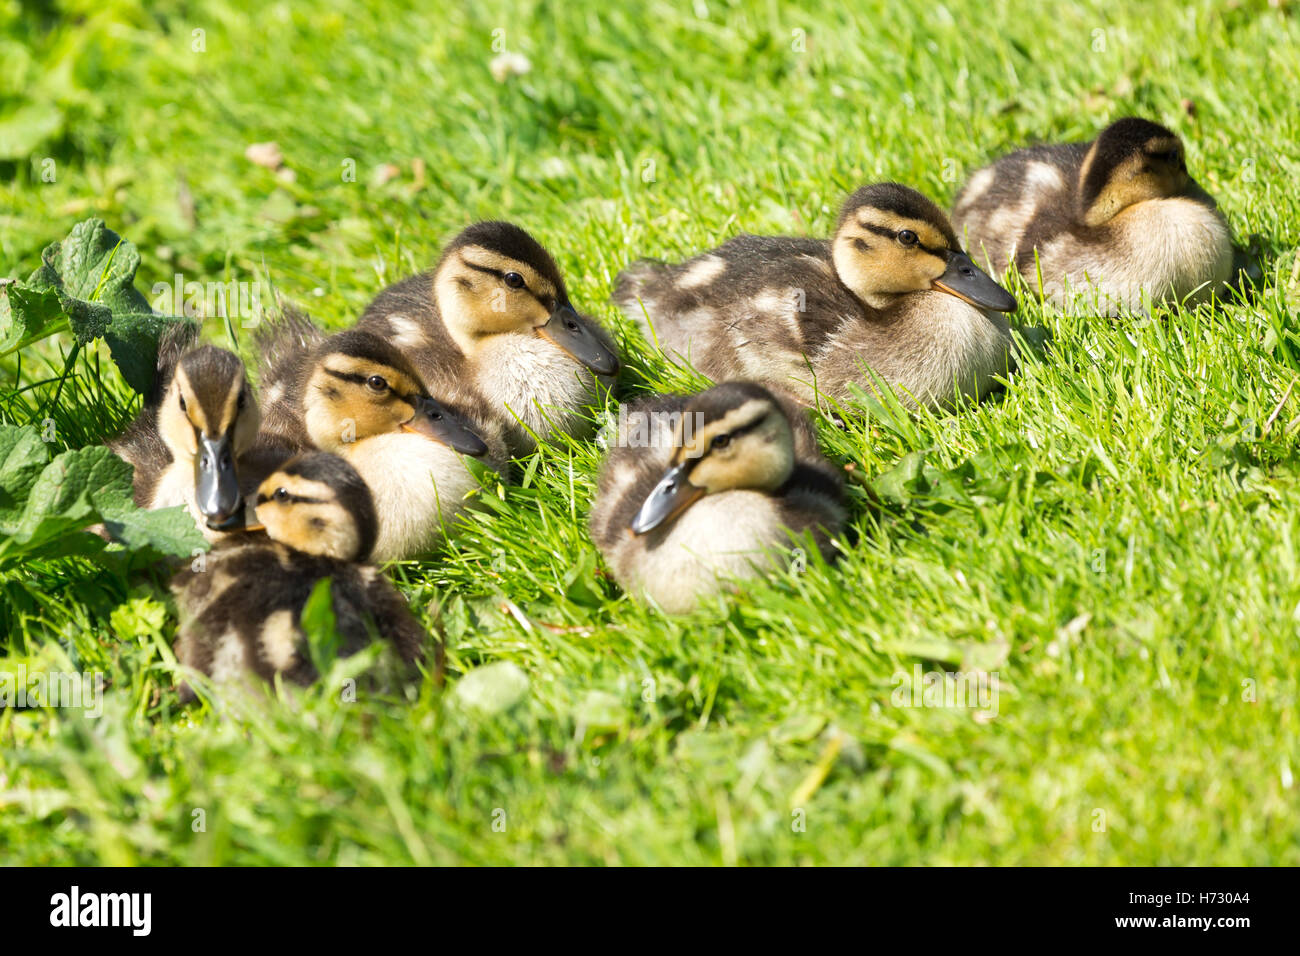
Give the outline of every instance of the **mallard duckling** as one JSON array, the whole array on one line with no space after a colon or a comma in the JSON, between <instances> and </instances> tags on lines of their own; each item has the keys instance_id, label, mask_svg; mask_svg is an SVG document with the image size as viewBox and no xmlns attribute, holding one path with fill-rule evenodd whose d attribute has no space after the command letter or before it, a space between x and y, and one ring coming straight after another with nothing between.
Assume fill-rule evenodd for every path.
<instances>
[{"instance_id":1,"label":"mallard duckling","mask_svg":"<svg viewBox=\"0 0 1300 956\"><path fill-rule=\"evenodd\" d=\"M682 357L713 379L749 378L789 392L810 405L819 393L842 403L850 398L850 384L873 390L872 371L909 404L947 408L960 396L982 397L1008 369L1012 341L1007 322L997 313L1014 311L1016 300L967 258L942 210L916 191L894 182L861 187L844 203L833 240L740 235L716 249L676 266L642 260L619 275L613 300L669 355Z\"/></svg>"},{"instance_id":2,"label":"mallard duckling","mask_svg":"<svg viewBox=\"0 0 1300 956\"><path fill-rule=\"evenodd\" d=\"M108 446L120 457L134 465L134 496L137 506L149 509L186 505L209 541L243 519L243 493L257 485L248 483L241 491L241 469L246 483L266 473L248 459L262 457L265 449L254 449L261 416L241 360L231 352L209 345L197 345L197 329L185 323L169 329L160 343L155 381L135 422Z\"/></svg>"},{"instance_id":3,"label":"mallard duckling","mask_svg":"<svg viewBox=\"0 0 1300 956\"><path fill-rule=\"evenodd\" d=\"M1103 312L1145 309L1144 299L1199 303L1221 289L1231 274L1233 259L1230 231L1214 200L1188 175L1182 141L1169 129L1141 118L1126 118L1109 125L1093 142L1036 146L1014 152L975 173L958 196L953 217L959 230L967 234L971 248L997 271L1013 265L1035 289L1041 271L1043 295L1058 306L1066 305L1068 292L1093 290Z\"/></svg>"},{"instance_id":4,"label":"mallard duckling","mask_svg":"<svg viewBox=\"0 0 1300 956\"><path fill-rule=\"evenodd\" d=\"M691 396L652 396L629 407L601 471L590 520L591 536L625 590L647 595L669 613L684 613L725 586L725 579L753 576L776 559L775 549L799 544L791 538L809 532L827 561L833 558L831 542L846 518L840 476L818 451L815 434L805 411L751 382L729 382Z\"/></svg>"},{"instance_id":5,"label":"mallard duckling","mask_svg":"<svg viewBox=\"0 0 1300 956\"><path fill-rule=\"evenodd\" d=\"M607 387L619 371L619 361L607 332L572 307L561 275L552 257L533 237L512 223L483 221L464 230L447 247L434 270L404 280L383 290L367 308L358 325L399 347L413 364L431 391L463 406L482 403L504 422L512 454L528 453L535 447L534 434L544 439L556 431L579 436L589 434L594 423L582 412L597 393L597 381Z\"/></svg>"},{"instance_id":6,"label":"mallard duckling","mask_svg":"<svg viewBox=\"0 0 1300 956\"><path fill-rule=\"evenodd\" d=\"M269 366L263 369L262 384L267 399L262 430L297 449L317 448L340 455L358 471L370 487L378 513L379 531L372 558L381 563L425 554L440 541L445 528L478 483L462 456L483 457L490 467L500 467L506 456L504 436L465 411L451 408L430 396L413 368L397 348L368 331L352 329L326 337L302 316L289 316L264 328L257 339Z\"/></svg>"},{"instance_id":7,"label":"mallard duckling","mask_svg":"<svg viewBox=\"0 0 1300 956\"><path fill-rule=\"evenodd\" d=\"M293 683L306 685L318 677L305 648L300 615L317 582L329 577L336 630L341 639L340 657L356 653L371 641L371 629L394 647L400 659L409 664L420 660L427 637L410 613L403 596L367 561L379 534L375 509L366 481L340 457L322 452L312 452L292 458L265 480L256 492L255 514L262 527L226 535L206 556L203 570L184 569L171 582L182 620L175 650L178 662L222 682L251 674L270 681L278 674ZM194 697L188 685L181 686L182 701Z\"/></svg>"}]
</instances>

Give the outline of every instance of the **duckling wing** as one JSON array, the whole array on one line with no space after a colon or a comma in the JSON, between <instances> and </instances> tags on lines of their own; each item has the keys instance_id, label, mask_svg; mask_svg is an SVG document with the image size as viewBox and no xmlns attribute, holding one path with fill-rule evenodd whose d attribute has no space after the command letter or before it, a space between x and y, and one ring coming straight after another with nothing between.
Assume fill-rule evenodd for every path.
<instances>
[{"instance_id":1,"label":"duckling wing","mask_svg":"<svg viewBox=\"0 0 1300 956\"><path fill-rule=\"evenodd\" d=\"M1080 172L1090 144L1080 143L1037 146L1018 150L975 172L960 192L954 205L953 224L977 263L989 265L996 275L1012 262L1023 271L1032 268L1034 248L1075 225L1075 195Z\"/></svg>"},{"instance_id":2,"label":"duckling wing","mask_svg":"<svg viewBox=\"0 0 1300 956\"><path fill-rule=\"evenodd\" d=\"M426 272L400 281L382 290L366 308L356 326L378 335L397 347L412 361L428 387L434 388L436 383L449 379L456 380L464 373L465 357L448 332L436 305L432 272Z\"/></svg>"},{"instance_id":3,"label":"duckling wing","mask_svg":"<svg viewBox=\"0 0 1300 956\"><path fill-rule=\"evenodd\" d=\"M716 380L752 377L766 382L779 381L806 365L803 357L812 353L845 321L862 318L862 308L834 274L827 240L741 235L715 250L676 266L659 263L636 263L620 276L613 299L668 354L681 356Z\"/></svg>"},{"instance_id":4,"label":"duckling wing","mask_svg":"<svg viewBox=\"0 0 1300 956\"><path fill-rule=\"evenodd\" d=\"M312 448L302 417L301 406L302 390L310 368L312 354L326 336L305 313L286 303L280 317L259 327L255 334L255 342L260 356L259 369L260 401L262 417L257 444L247 455L254 473L264 477L294 452Z\"/></svg>"}]
</instances>

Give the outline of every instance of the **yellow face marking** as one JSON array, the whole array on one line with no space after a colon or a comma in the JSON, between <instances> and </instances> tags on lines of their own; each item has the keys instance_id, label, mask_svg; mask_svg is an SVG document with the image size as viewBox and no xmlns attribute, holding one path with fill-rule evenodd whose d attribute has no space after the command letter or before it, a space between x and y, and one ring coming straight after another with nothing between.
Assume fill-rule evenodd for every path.
<instances>
[{"instance_id":1,"label":"yellow face marking","mask_svg":"<svg viewBox=\"0 0 1300 956\"><path fill-rule=\"evenodd\" d=\"M476 273L493 284L508 288L501 279L481 270L486 269L504 274L517 273L524 279L526 289L534 295L544 300L557 299L558 291L552 283L528 264L480 246L468 246L458 251L463 268ZM527 295L523 289L511 290Z\"/></svg>"},{"instance_id":2,"label":"yellow face marking","mask_svg":"<svg viewBox=\"0 0 1300 956\"><path fill-rule=\"evenodd\" d=\"M894 234L908 229L919 237L919 245L928 249L949 249L949 240L942 232L926 221L902 216L882 210L874 209L863 209L858 214L858 221L864 232L878 240L882 240L886 237L871 233L871 227L887 230Z\"/></svg>"},{"instance_id":3,"label":"yellow face marking","mask_svg":"<svg viewBox=\"0 0 1300 956\"><path fill-rule=\"evenodd\" d=\"M359 547L360 533L352 516L338 500L329 485L296 475L279 472L270 476L259 486L256 513L258 520L272 539L298 551L346 560L353 559Z\"/></svg>"},{"instance_id":4,"label":"yellow face marking","mask_svg":"<svg viewBox=\"0 0 1300 956\"><path fill-rule=\"evenodd\" d=\"M178 367L175 374L177 393L183 407L184 414L195 428L199 429L204 434L211 434L204 409L201 404L184 368Z\"/></svg>"},{"instance_id":5,"label":"yellow face marking","mask_svg":"<svg viewBox=\"0 0 1300 956\"><path fill-rule=\"evenodd\" d=\"M536 330L549 320L559 294L556 286L528 264L480 246L472 245L459 250L450 257L435 277L434 292L436 303L448 331L458 347L468 356L474 356L491 336L508 333L528 333ZM524 287L513 288L504 281L504 276L516 272L524 281Z\"/></svg>"},{"instance_id":6,"label":"yellow face marking","mask_svg":"<svg viewBox=\"0 0 1300 956\"><path fill-rule=\"evenodd\" d=\"M678 427L676 462L702 457L709 452L714 438L732 433L754 424L771 411L770 403L754 398L729 411L721 418L709 423L697 431L693 427L694 420L693 413L689 411L684 412Z\"/></svg>"}]
</instances>

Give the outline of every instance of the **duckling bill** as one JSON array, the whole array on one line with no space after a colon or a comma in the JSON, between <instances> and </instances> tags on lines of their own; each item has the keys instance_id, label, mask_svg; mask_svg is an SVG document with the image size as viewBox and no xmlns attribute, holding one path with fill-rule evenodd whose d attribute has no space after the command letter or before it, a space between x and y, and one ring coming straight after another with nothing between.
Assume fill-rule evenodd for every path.
<instances>
[{"instance_id":1,"label":"duckling bill","mask_svg":"<svg viewBox=\"0 0 1300 956\"><path fill-rule=\"evenodd\" d=\"M1164 126L1139 118L1126 118L1109 125L1093 142L1035 146L1014 152L975 173L958 196L953 217L959 231L967 233L972 249L996 271L1013 267L1036 289L1055 305L1065 307L1078 294L1089 295L1104 314L1145 310L1150 301L1202 302L1221 290L1233 270L1230 230L1213 200L1188 173L1182 139Z\"/></svg>"},{"instance_id":2,"label":"duckling bill","mask_svg":"<svg viewBox=\"0 0 1300 956\"><path fill-rule=\"evenodd\" d=\"M244 530L224 537L206 556L204 570L182 570L171 583L183 619L175 650L179 662L220 682L238 682L254 677L269 681L280 675L289 682L306 685L319 677L306 650L301 614L318 581L329 578L336 628L342 640L340 655L354 654L370 642L372 631L392 646L403 663L413 664L422 658L427 636L411 615L403 598L368 561L379 534L374 504L365 481L345 460L324 452L312 452L291 459L261 484L256 493L256 516L262 530ZM191 687L181 686L182 701L194 697Z\"/></svg>"},{"instance_id":3,"label":"duckling bill","mask_svg":"<svg viewBox=\"0 0 1300 956\"><path fill-rule=\"evenodd\" d=\"M590 521L591 534L623 588L650 598L670 613L685 613L729 586L727 582L754 576L807 536L829 561L834 557L831 541L845 522L842 483L836 471L818 452L812 427L804 410L755 383L731 382L692 396L655 396L632 405L603 465ZM628 431L650 422L650 442L632 441Z\"/></svg>"},{"instance_id":4,"label":"duckling bill","mask_svg":"<svg viewBox=\"0 0 1300 956\"><path fill-rule=\"evenodd\" d=\"M684 360L715 380L748 379L788 392L810 406L822 396L843 404L857 387L870 393L881 379L905 404L948 409L964 398L982 398L1011 367L1011 336L1004 314L1016 310L1016 299L976 265L961 247L949 221L936 205L914 190L893 182L864 186L845 200L831 240L743 235L677 266L642 260L620 274L613 299L670 356Z\"/></svg>"}]
</instances>

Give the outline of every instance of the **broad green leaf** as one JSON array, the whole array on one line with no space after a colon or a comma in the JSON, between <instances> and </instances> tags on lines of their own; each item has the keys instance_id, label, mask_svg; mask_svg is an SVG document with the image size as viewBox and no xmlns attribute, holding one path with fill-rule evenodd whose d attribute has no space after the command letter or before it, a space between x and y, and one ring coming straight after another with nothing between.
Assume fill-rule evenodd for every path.
<instances>
[{"instance_id":1,"label":"broad green leaf","mask_svg":"<svg viewBox=\"0 0 1300 956\"><path fill-rule=\"evenodd\" d=\"M208 550L208 542L196 525L193 517L183 505L170 508L154 510L132 509L120 512L114 517L104 519L105 528L115 541L136 552L150 549L161 554L182 556L191 555L197 550Z\"/></svg>"},{"instance_id":2,"label":"broad green leaf","mask_svg":"<svg viewBox=\"0 0 1300 956\"><path fill-rule=\"evenodd\" d=\"M144 393L151 387L156 370L159 340L163 332L169 325L182 320L150 313L122 313L114 316L104 336L114 360L128 385L137 392Z\"/></svg>"},{"instance_id":3,"label":"broad green leaf","mask_svg":"<svg viewBox=\"0 0 1300 956\"><path fill-rule=\"evenodd\" d=\"M131 506L132 467L114 455L107 447L93 446L63 453L47 465L32 486L24 513L12 537L19 543L33 547L58 536L93 523L106 511L110 514L119 514Z\"/></svg>"},{"instance_id":4,"label":"broad green leaf","mask_svg":"<svg viewBox=\"0 0 1300 956\"><path fill-rule=\"evenodd\" d=\"M37 429L31 426L19 426L0 425L0 529L7 526L21 514L32 487L49 460L48 446L41 438Z\"/></svg>"},{"instance_id":5,"label":"broad green leaf","mask_svg":"<svg viewBox=\"0 0 1300 956\"><path fill-rule=\"evenodd\" d=\"M6 354L66 328L66 314L56 291L52 289L32 289L21 283L9 283L0 288L0 354Z\"/></svg>"},{"instance_id":6,"label":"broad green leaf","mask_svg":"<svg viewBox=\"0 0 1300 956\"><path fill-rule=\"evenodd\" d=\"M146 299L134 288L134 279L140 263L140 256L134 245L124 240L97 218L78 223L66 238L47 247L42 254L43 263L26 284L35 288L55 288L67 308L69 298L100 305L113 313L150 313L151 309Z\"/></svg>"}]
</instances>

